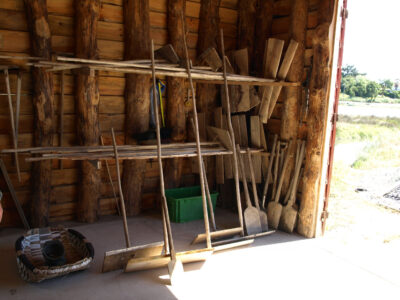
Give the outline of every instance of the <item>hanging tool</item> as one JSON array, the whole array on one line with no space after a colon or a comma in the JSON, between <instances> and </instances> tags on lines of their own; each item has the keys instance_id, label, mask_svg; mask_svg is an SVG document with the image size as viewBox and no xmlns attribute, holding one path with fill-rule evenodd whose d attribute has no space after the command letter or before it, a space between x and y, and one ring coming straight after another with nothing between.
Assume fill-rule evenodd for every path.
<instances>
[{"instance_id":1,"label":"hanging tool","mask_svg":"<svg viewBox=\"0 0 400 300\"><path fill-rule=\"evenodd\" d=\"M164 242L158 242L150 244L135 247L131 247L130 241L124 199L121 184L120 171L119 164L119 160L116 141L114 132L113 127L111 130L113 142L115 159L117 172L117 178L120 200L120 206L122 213L126 248L106 252L104 258L102 272L106 272L124 268L126 264L131 258L146 257L150 257L160 255L164 246Z\"/></svg>"}]
</instances>

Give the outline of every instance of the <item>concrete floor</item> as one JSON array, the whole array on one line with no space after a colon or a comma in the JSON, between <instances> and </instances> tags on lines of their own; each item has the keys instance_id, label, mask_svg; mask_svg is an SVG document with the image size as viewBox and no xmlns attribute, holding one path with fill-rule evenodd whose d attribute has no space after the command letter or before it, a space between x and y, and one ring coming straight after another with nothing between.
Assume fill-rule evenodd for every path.
<instances>
[{"instance_id":1,"label":"concrete floor","mask_svg":"<svg viewBox=\"0 0 400 300\"><path fill-rule=\"evenodd\" d=\"M95 248L95 261L89 270L46 281L39 284L30 284L21 280L17 271L15 260L14 242L24 231L20 229L5 229L0 231L0 299L134 299L299 299L362 299L400 299L399 259L393 264L375 256L373 249L361 249L362 253L353 248L355 256L362 254L357 259L346 257L347 251L336 251L335 245L322 239L307 240L297 236L278 232L270 236L257 239L251 246L214 254L206 262L184 265L185 276L179 284L170 287L167 268L133 273L125 273L118 271L102 274L101 269L104 252L124 247L122 223L118 217L104 218L98 224L86 225L74 223L66 224L85 235ZM129 219L131 241L135 245L162 240L162 223L155 215ZM204 225L201 220L184 224L173 224L173 230L177 251L195 248L189 245L194 236L202 231ZM235 219L234 215L224 212L218 212L217 219L222 227Z\"/></svg>"}]
</instances>

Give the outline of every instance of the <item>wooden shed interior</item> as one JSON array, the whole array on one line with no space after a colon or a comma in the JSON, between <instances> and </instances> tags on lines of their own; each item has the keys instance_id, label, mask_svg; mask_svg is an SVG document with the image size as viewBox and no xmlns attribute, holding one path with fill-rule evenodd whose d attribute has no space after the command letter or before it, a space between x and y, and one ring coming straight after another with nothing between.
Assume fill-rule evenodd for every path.
<instances>
[{"instance_id":1,"label":"wooden shed interior","mask_svg":"<svg viewBox=\"0 0 400 300\"><path fill-rule=\"evenodd\" d=\"M160 121L163 143L179 144L186 142L189 148L166 151L169 158L163 159L166 188L193 186L201 183L194 132L191 121L193 117L193 98L186 70L184 36L185 31L195 86L199 128L209 189L220 192L218 205L225 209L237 210L232 154L237 149L227 148L210 126L227 129L223 116L226 111L224 80L228 82L236 144L240 144L247 179L251 187L251 177L245 149L251 148L256 185L261 200L265 181L268 174L278 182L270 184L265 209L279 189L277 202L288 200L293 189L298 215L296 231L303 236L312 237L316 235L322 204L320 196L329 105L338 1L330 0L57 0L1 0L0 5L0 66L3 71L0 75L0 150L18 148L20 152L4 151L1 156L15 190L15 194L32 226L42 227L63 221L74 220L93 223L102 216L118 214L117 172L112 147L111 129L115 130L117 145L143 144L143 133L152 134L150 96L153 83L151 73L151 41L154 40L155 50L171 44L180 61L166 63L164 54L156 50L156 76L167 90L162 94ZM159 171L155 146L149 145L149 159L121 160L120 169L127 216L136 216L149 210L160 210ZM35 147L98 147L103 143L108 146L108 159L57 159L57 150L44 153L34 151ZM0 188L4 193L3 202L4 214L1 227L21 226L21 221L5 179L0 176ZM224 77L222 64L215 66L207 60L210 48L216 49L218 59L223 61L220 29L222 29L229 77ZM269 163L277 151L273 151L275 134L288 162L282 158L268 169ZM278 94L276 105L268 103L269 113L262 110L265 94ZM296 160L300 153L300 141L305 141L304 162L297 167ZM7 75L9 79L13 110L11 115L7 92ZM294 189L292 181L297 169L302 175ZM290 51L292 55L287 71L282 70ZM175 157L174 152L189 153L184 157ZM217 151L209 145L221 141ZM56 155L51 159L40 160L45 155ZM118 148L122 158L126 155L123 148ZM212 156L223 151L230 155ZM278 176L284 169L281 184ZM16 94L20 85L20 102ZM145 66L129 66L134 63Z\"/></svg>"}]
</instances>

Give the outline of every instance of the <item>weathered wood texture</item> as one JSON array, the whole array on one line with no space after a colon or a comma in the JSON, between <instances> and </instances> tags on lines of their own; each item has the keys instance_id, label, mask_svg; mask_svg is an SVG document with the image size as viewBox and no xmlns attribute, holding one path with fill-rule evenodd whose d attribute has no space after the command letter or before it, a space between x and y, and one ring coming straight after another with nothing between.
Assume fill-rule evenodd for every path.
<instances>
[{"instance_id":1,"label":"weathered wood texture","mask_svg":"<svg viewBox=\"0 0 400 300\"><path fill-rule=\"evenodd\" d=\"M32 73L33 87L34 85L32 103L33 101L35 127L34 128L34 140L35 146L51 146L53 139L53 119L54 113L53 100L53 78L52 74L46 72L41 68L34 68ZM31 225L34 227L40 227L47 226L49 221L49 202L51 191L51 181L52 179L51 162L41 162L33 164L32 175L32 179L33 187L32 192L31 215ZM51 34L49 26L47 9L45 0L36 1L30 0L25 0L25 7L27 19L30 30L31 52L32 56L41 56L50 59L52 50L51 45Z\"/></svg>"},{"instance_id":2,"label":"weathered wood texture","mask_svg":"<svg viewBox=\"0 0 400 300\"><path fill-rule=\"evenodd\" d=\"M322 168L322 158L324 131L326 118L326 107L328 99L328 92L330 73L330 65L331 55L329 33L334 11L334 0L322 0L318 10L318 24L313 37L313 67L310 82L310 89L309 108L307 122L307 140L305 156L304 178L303 181L302 194L297 231L302 235L308 237L314 237L316 225L319 194L319 186Z\"/></svg>"},{"instance_id":3,"label":"weathered wood texture","mask_svg":"<svg viewBox=\"0 0 400 300\"><path fill-rule=\"evenodd\" d=\"M99 104L99 116L100 130L106 144L111 145L110 128L115 128L118 144L125 144L125 136L124 132L126 115L125 98L124 98L126 79L122 73L99 71L98 83L100 95ZM79 174L79 163L71 161L64 161L62 170L58 169L58 162L53 161L50 198L49 218L50 222L75 219L77 205ZM32 55L26 14L23 0L2 0L0 4L0 53L14 55ZM123 0L101 0L100 12L97 31L98 57L102 59L124 60L124 41ZM75 49L75 9L73 0L47 0L48 19L53 53L74 55ZM32 97L33 87L33 79L31 73L22 73L22 86L21 109L18 147L30 147L34 145L35 139L33 132L34 124L34 109ZM78 145L76 130L76 107L74 99L75 84L73 75L69 71L65 73L64 129L63 146ZM227 51L237 49L238 0L221 0L219 10L220 26L224 31L224 40ZM10 156L4 156L4 160L20 201L27 214L31 204L30 182L33 177L31 172L32 164L25 161L25 155L20 155L21 173L22 181L18 182L14 165ZM150 35L154 40L157 48L168 43L167 14L167 0L149 0L150 20ZM293 0L274 1L271 37L289 39L291 7ZM186 5L186 23L188 32L187 39L190 57L196 59L201 5L201 0L187 0ZM158 186L158 166L152 162L146 162L146 176L143 184L142 209L154 208L157 197L154 191ZM100 170L102 183L99 204L99 215L116 214L116 208L111 187L105 167ZM317 9L319 0L309 0L305 62L306 68L310 66L312 51L312 36L318 21ZM7 106L3 104L0 108L0 149L11 148L9 112ZM5 209L4 217L0 226L19 225L19 218L9 194L5 192L3 205ZM283 96L282 94L266 127L270 133L280 133ZM195 180L189 159L184 159L181 181L182 185L193 185ZM54 73L54 110L59 112L60 74ZM16 75L10 73L11 89L15 90L17 80ZM306 134L306 124L302 123L299 130L299 136L304 138ZM113 179L116 180L114 162L110 161L110 167ZM0 177L0 189L6 190L5 182ZM0 79L0 90L5 91L4 81ZM191 105L185 105L185 112L191 111ZM54 116L54 123L58 125L58 116ZM53 134L53 140L58 142L57 135Z\"/></svg>"},{"instance_id":4,"label":"weathered wood texture","mask_svg":"<svg viewBox=\"0 0 400 300\"><path fill-rule=\"evenodd\" d=\"M131 74L126 74L125 95L125 104L126 108L125 123L125 140L126 144L135 144L134 135L145 132L149 129L150 87L150 76ZM124 17L125 49L124 60L145 59L149 59L150 55L150 24L148 0L124 0ZM122 184L126 206L127 215L131 216L140 214L142 203L142 190L146 168L146 161L124 161L124 168Z\"/></svg>"},{"instance_id":5,"label":"weathered wood texture","mask_svg":"<svg viewBox=\"0 0 400 300\"><path fill-rule=\"evenodd\" d=\"M237 49L241 49L246 48L248 49L248 53L249 61L251 62L253 58L254 54L255 44L255 32L256 18L257 4L257 0L238 0L238 36Z\"/></svg>"},{"instance_id":6,"label":"weathered wood texture","mask_svg":"<svg viewBox=\"0 0 400 300\"><path fill-rule=\"evenodd\" d=\"M185 96L188 92L186 88L185 79L169 77L167 79L167 96L170 101L167 102L167 127L172 129L171 138L172 142L183 142L186 138L186 125L185 102ZM186 8L186 0L168 0L168 38L169 42L174 48L179 58L184 61L184 51L183 34L182 13L185 14ZM169 159L165 164L165 184L166 188L179 187L182 173L182 159L175 158L177 159Z\"/></svg>"},{"instance_id":7,"label":"weathered wood texture","mask_svg":"<svg viewBox=\"0 0 400 300\"><path fill-rule=\"evenodd\" d=\"M297 50L288 74L286 78L288 81L295 82L302 81L305 62L306 37L308 12L308 0L298 0L293 2L291 17L291 25L290 29L291 39L295 40L298 44ZM284 88L285 95L285 99L283 103L282 114L281 121L282 119L280 134L281 139L288 141L291 140L295 141L297 139L300 119L300 111L302 100L302 87L290 87ZM292 143L292 146L288 149L290 157L287 169L287 174L291 175L295 165L295 161L296 143ZM290 180L293 176L285 176L282 187L282 194L286 196L289 186Z\"/></svg>"},{"instance_id":8,"label":"weathered wood texture","mask_svg":"<svg viewBox=\"0 0 400 300\"><path fill-rule=\"evenodd\" d=\"M274 0L259 0L256 15L255 40L253 63L252 68L257 76L263 77L263 62L266 40L269 38L272 31L273 18L274 14Z\"/></svg>"},{"instance_id":9,"label":"weathered wood texture","mask_svg":"<svg viewBox=\"0 0 400 300\"><path fill-rule=\"evenodd\" d=\"M75 94L77 137L79 145L91 146L98 145L100 141L99 110L99 94L98 77L93 71L85 70L80 70L75 77ZM100 0L75 0L75 56L79 58L97 59L97 51L97 28L100 10ZM95 222L98 218L98 203L100 196L101 180L100 173L97 169L97 161L82 161L80 164L80 172L81 182L79 186L79 195L77 209L77 217L79 221L86 222Z\"/></svg>"}]
</instances>

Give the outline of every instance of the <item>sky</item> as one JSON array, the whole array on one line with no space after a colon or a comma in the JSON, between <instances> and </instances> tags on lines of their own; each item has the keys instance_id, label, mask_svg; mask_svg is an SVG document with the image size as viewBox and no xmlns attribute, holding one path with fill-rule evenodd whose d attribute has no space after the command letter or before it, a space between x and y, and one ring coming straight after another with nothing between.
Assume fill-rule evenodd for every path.
<instances>
[{"instance_id":1,"label":"sky","mask_svg":"<svg viewBox=\"0 0 400 300\"><path fill-rule=\"evenodd\" d=\"M367 73L367 78L372 80L389 79L400 79L400 0L348 0L348 8L349 14L346 25L345 41L344 46L344 58L343 65L354 65L361 73Z\"/></svg>"}]
</instances>

